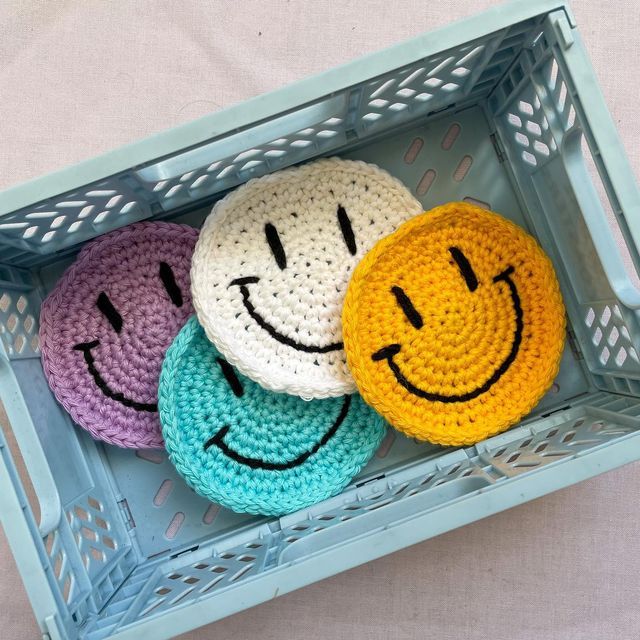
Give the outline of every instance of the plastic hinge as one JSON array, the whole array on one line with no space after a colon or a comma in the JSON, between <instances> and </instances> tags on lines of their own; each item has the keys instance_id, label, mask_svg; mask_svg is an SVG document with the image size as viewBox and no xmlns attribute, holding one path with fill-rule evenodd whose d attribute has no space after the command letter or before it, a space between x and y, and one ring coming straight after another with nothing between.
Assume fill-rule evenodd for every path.
<instances>
[{"instance_id":1,"label":"plastic hinge","mask_svg":"<svg viewBox=\"0 0 640 640\"><path fill-rule=\"evenodd\" d=\"M457 463L469 461L469 457L464 449L459 449L447 454L446 454L438 458L436 462L436 468L441 471L447 468L452 466Z\"/></svg>"},{"instance_id":2,"label":"plastic hinge","mask_svg":"<svg viewBox=\"0 0 640 640\"><path fill-rule=\"evenodd\" d=\"M60 626L58 623L58 616L54 614L46 616L43 622L43 627L47 630L42 634L42 638L48 640L65 640L66 633L63 635L60 630Z\"/></svg>"},{"instance_id":3,"label":"plastic hinge","mask_svg":"<svg viewBox=\"0 0 640 640\"><path fill-rule=\"evenodd\" d=\"M475 445L475 450L479 456L480 455L510 444L517 441L524 439L532 433L530 428L523 426L510 430L479 443Z\"/></svg>"},{"instance_id":4,"label":"plastic hinge","mask_svg":"<svg viewBox=\"0 0 640 640\"><path fill-rule=\"evenodd\" d=\"M583 354L575 335L572 329L568 327L567 332L567 341L570 348L576 360L583 360L584 358Z\"/></svg>"},{"instance_id":5,"label":"plastic hinge","mask_svg":"<svg viewBox=\"0 0 640 640\"><path fill-rule=\"evenodd\" d=\"M571 47L574 42L573 34L566 13L563 11L559 11L551 14L549 18L559 42L565 50Z\"/></svg>"},{"instance_id":6,"label":"plastic hinge","mask_svg":"<svg viewBox=\"0 0 640 640\"><path fill-rule=\"evenodd\" d=\"M491 141L497 156L500 163L503 163L505 159L505 154L503 145L498 136L497 132L490 134Z\"/></svg>"},{"instance_id":7,"label":"plastic hinge","mask_svg":"<svg viewBox=\"0 0 640 640\"><path fill-rule=\"evenodd\" d=\"M117 502L119 506L124 519L125 524L128 530L135 528L135 522L126 499L123 499Z\"/></svg>"}]
</instances>

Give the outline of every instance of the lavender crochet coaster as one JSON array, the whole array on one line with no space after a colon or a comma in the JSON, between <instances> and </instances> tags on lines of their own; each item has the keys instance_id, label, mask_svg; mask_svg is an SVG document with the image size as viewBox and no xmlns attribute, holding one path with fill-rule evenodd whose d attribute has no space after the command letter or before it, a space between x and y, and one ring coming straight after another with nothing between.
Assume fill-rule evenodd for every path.
<instances>
[{"instance_id":1,"label":"lavender crochet coaster","mask_svg":"<svg viewBox=\"0 0 640 640\"><path fill-rule=\"evenodd\" d=\"M189 271L198 231L188 226L161 222L148 222L124 227L88 243L42 304L40 320L40 336L43 368L49 384L57 399L79 425L89 431L93 437L122 447L135 448L155 448L163 445L157 409L157 392L159 376L165 352L192 312Z\"/></svg>"}]
</instances>

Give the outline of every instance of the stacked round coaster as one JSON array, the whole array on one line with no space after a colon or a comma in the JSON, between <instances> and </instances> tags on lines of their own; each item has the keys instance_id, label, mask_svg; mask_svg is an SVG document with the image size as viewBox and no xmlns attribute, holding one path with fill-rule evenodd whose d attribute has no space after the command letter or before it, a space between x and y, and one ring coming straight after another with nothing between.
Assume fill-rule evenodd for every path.
<instances>
[{"instance_id":1,"label":"stacked round coaster","mask_svg":"<svg viewBox=\"0 0 640 640\"><path fill-rule=\"evenodd\" d=\"M556 377L564 345L565 317L559 286L550 261L533 238L507 219L465 203L452 203L435 209L405 223L395 233L377 243L356 269L347 292L342 318L346 354L351 371L362 396L398 429L413 437L445 445L471 444L508 428L533 409Z\"/></svg>"},{"instance_id":2,"label":"stacked round coaster","mask_svg":"<svg viewBox=\"0 0 640 640\"><path fill-rule=\"evenodd\" d=\"M357 394L321 400L305 401L298 397L268 391L242 374L221 355L207 338L195 316L183 328L167 352L162 371L159 390L159 405L165 444L171 460L193 489L205 497L239 512L278 515L298 510L338 493L369 460L381 442L385 431L384 421Z\"/></svg>"},{"instance_id":3,"label":"stacked round coaster","mask_svg":"<svg viewBox=\"0 0 640 640\"><path fill-rule=\"evenodd\" d=\"M157 385L165 351L192 312L189 271L198 231L183 225L158 222L134 224L100 237L86 245L43 303L40 318L40 340L44 372L56 397L76 422L97 438L122 447L161 447L163 443L157 409Z\"/></svg>"},{"instance_id":4,"label":"stacked round coaster","mask_svg":"<svg viewBox=\"0 0 640 640\"><path fill-rule=\"evenodd\" d=\"M333 158L282 171L248 182L217 203L204 225L194 255L191 275L194 306L207 335L227 361L266 389L311 398L333 397L354 391L355 387L345 359L340 315L348 281L355 266L376 241L390 233L402 222L422 211L421 205L399 181L374 165Z\"/></svg>"}]
</instances>

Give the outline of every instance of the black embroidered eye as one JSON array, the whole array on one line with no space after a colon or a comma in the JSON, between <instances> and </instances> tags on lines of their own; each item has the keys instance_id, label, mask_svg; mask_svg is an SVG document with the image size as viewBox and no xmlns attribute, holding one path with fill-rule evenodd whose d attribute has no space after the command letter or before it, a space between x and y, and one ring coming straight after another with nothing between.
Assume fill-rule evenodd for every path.
<instances>
[{"instance_id":1,"label":"black embroidered eye","mask_svg":"<svg viewBox=\"0 0 640 640\"><path fill-rule=\"evenodd\" d=\"M176 307L181 307L183 303L183 298L179 287L175 279L174 273L169 265L161 261L159 274L165 288L171 300Z\"/></svg>"},{"instance_id":2,"label":"black embroidered eye","mask_svg":"<svg viewBox=\"0 0 640 640\"><path fill-rule=\"evenodd\" d=\"M398 304L411 324L417 329L421 329L423 326L423 320L419 312L415 308L413 304L402 288L397 286L393 286L391 291L395 297Z\"/></svg>"},{"instance_id":3,"label":"black embroidered eye","mask_svg":"<svg viewBox=\"0 0 640 640\"><path fill-rule=\"evenodd\" d=\"M449 251L451 255L456 262L463 277L470 291L473 292L478 288L478 279L471 265L466 257L458 247L450 247Z\"/></svg>"},{"instance_id":4,"label":"black embroidered eye","mask_svg":"<svg viewBox=\"0 0 640 640\"><path fill-rule=\"evenodd\" d=\"M285 269L287 265L285 252L283 247L277 230L273 224L267 223L265 226L265 230L266 238L277 264L281 270Z\"/></svg>"},{"instance_id":5,"label":"black embroidered eye","mask_svg":"<svg viewBox=\"0 0 640 640\"><path fill-rule=\"evenodd\" d=\"M238 397L242 397L244 393L244 390L240 381L233 367L223 358L217 358L217 361L225 378L234 394Z\"/></svg>"},{"instance_id":6,"label":"black embroidered eye","mask_svg":"<svg viewBox=\"0 0 640 640\"><path fill-rule=\"evenodd\" d=\"M98 308L110 323L114 330L118 333L121 331L123 322L122 318L111 302L106 293L101 292L98 297L96 304Z\"/></svg>"},{"instance_id":7,"label":"black embroidered eye","mask_svg":"<svg viewBox=\"0 0 640 640\"><path fill-rule=\"evenodd\" d=\"M351 255L355 255L357 250L355 238L351 222L344 207L339 204L337 211L339 225L347 247Z\"/></svg>"}]
</instances>

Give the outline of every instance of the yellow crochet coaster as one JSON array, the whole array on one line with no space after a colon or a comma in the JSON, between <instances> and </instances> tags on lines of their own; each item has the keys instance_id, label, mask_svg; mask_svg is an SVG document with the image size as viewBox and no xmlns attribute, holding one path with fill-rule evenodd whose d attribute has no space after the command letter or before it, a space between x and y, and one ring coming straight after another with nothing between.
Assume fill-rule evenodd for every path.
<instances>
[{"instance_id":1,"label":"yellow crochet coaster","mask_svg":"<svg viewBox=\"0 0 640 640\"><path fill-rule=\"evenodd\" d=\"M465 203L451 203L413 218L375 245L358 265L349 284L342 315L344 344L350 370L364 399L400 431L418 439L445 445L472 444L507 429L529 413L549 388L558 372L565 336L565 312L558 284L551 262L532 236L501 216Z\"/></svg>"}]
</instances>

